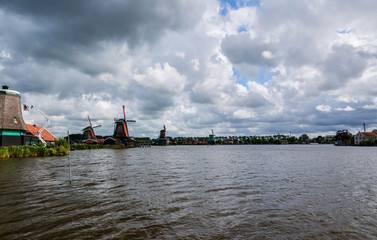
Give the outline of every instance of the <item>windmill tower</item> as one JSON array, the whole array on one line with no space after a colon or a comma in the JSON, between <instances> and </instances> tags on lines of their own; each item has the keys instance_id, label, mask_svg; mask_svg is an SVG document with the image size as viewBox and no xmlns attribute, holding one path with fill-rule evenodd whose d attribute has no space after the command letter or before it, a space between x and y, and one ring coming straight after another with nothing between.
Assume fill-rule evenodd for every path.
<instances>
[{"instance_id":1,"label":"windmill tower","mask_svg":"<svg viewBox=\"0 0 377 240\"><path fill-rule=\"evenodd\" d=\"M93 126L91 121L88 115L88 120L90 125L82 129L83 133L83 139L84 142L88 141L92 141L96 143L98 142L97 139L97 138L94 132L94 128L101 127L101 125L99 125Z\"/></svg>"},{"instance_id":2,"label":"windmill tower","mask_svg":"<svg viewBox=\"0 0 377 240\"><path fill-rule=\"evenodd\" d=\"M115 122L114 127L114 132L113 137L121 140L124 144L128 144L132 140L129 136L128 126L127 123L134 123L137 121L133 120L127 120L126 117L125 111L125 107L123 104L123 118L118 119L114 119Z\"/></svg>"},{"instance_id":3,"label":"windmill tower","mask_svg":"<svg viewBox=\"0 0 377 240\"><path fill-rule=\"evenodd\" d=\"M8 86L4 85L0 91L0 146L24 145L24 137L26 133L27 128L24 122L21 110L21 96L19 92L13 90L9 90Z\"/></svg>"},{"instance_id":4,"label":"windmill tower","mask_svg":"<svg viewBox=\"0 0 377 240\"><path fill-rule=\"evenodd\" d=\"M163 145L167 145L168 144L167 135L166 129L165 125L163 125L163 129L161 130L160 131L159 138L157 140L157 144L163 146Z\"/></svg>"},{"instance_id":5,"label":"windmill tower","mask_svg":"<svg viewBox=\"0 0 377 240\"><path fill-rule=\"evenodd\" d=\"M160 138L166 138L166 128L164 124L163 126L163 130L160 131L159 139Z\"/></svg>"},{"instance_id":6,"label":"windmill tower","mask_svg":"<svg viewBox=\"0 0 377 240\"><path fill-rule=\"evenodd\" d=\"M214 137L215 137L213 129L211 129L211 133L213 133L209 135L209 139L208 143L211 144L215 144L215 140Z\"/></svg>"}]
</instances>

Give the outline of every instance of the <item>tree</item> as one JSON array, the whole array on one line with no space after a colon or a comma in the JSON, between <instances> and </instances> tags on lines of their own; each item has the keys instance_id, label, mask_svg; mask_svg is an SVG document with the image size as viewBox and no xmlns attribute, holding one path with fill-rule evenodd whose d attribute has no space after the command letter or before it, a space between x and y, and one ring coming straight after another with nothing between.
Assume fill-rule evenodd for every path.
<instances>
[{"instance_id":1,"label":"tree","mask_svg":"<svg viewBox=\"0 0 377 240\"><path fill-rule=\"evenodd\" d=\"M294 136L292 136L287 139L289 144L295 144L297 140L298 139Z\"/></svg>"},{"instance_id":2,"label":"tree","mask_svg":"<svg viewBox=\"0 0 377 240\"><path fill-rule=\"evenodd\" d=\"M309 136L307 134L303 134L299 137L299 141L302 143L307 143L309 140Z\"/></svg>"},{"instance_id":3,"label":"tree","mask_svg":"<svg viewBox=\"0 0 377 240\"><path fill-rule=\"evenodd\" d=\"M339 145L350 145L351 143L352 134L346 130L338 130L335 137L338 144Z\"/></svg>"}]
</instances>

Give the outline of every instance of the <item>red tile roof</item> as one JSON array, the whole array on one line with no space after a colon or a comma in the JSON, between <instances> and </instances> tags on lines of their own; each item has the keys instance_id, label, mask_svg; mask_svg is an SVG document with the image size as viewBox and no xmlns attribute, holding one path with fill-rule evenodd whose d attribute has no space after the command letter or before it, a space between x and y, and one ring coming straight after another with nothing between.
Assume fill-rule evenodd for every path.
<instances>
[{"instance_id":1,"label":"red tile roof","mask_svg":"<svg viewBox=\"0 0 377 240\"><path fill-rule=\"evenodd\" d=\"M57 140L55 136L52 134L46 129L44 129L41 133L41 137L46 141L55 141ZM35 136L38 136L38 132L42 127L34 125L28 124L26 124L26 125L28 129L27 133L29 133Z\"/></svg>"},{"instance_id":2,"label":"red tile roof","mask_svg":"<svg viewBox=\"0 0 377 240\"><path fill-rule=\"evenodd\" d=\"M372 136L377 137L377 133L373 132L361 132L361 134L365 135L363 136L374 137Z\"/></svg>"}]
</instances>

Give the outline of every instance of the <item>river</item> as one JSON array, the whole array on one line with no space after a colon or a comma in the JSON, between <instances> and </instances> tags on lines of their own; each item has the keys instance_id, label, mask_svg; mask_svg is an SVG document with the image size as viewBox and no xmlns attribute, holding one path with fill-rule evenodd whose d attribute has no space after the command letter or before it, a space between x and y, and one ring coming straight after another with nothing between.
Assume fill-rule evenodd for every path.
<instances>
[{"instance_id":1,"label":"river","mask_svg":"<svg viewBox=\"0 0 377 240\"><path fill-rule=\"evenodd\" d=\"M337 147L330 145L233 145L229 146L179 146L121 149L107 149L72 152L72 183L69 184L68 157L57 157L12 159L0 159L0 239L377 239L377 147Z\"/></svg>"}]
</instances>

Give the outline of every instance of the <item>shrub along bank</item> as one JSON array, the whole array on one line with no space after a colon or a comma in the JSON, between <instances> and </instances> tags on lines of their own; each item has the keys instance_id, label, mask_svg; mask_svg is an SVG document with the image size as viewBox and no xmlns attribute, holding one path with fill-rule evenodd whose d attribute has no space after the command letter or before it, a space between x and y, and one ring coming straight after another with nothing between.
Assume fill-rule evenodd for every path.
<instances>
[{"instance_id":1,"label":"shrub along bank","mask_svg":"<svg viewBox=\"0 0 377 240\"><path fill-rule=\"evenodd\" d=\"M45 147L41 145L35 146L18 146L0 147L0 159L3 158L26 157L33 157L56 156L61 156L69 154L68 146L67 142L63 139L60 139L56 141L54 145L49 145Z\"/></svg>"},{"instance_id":2,"label":"shrub along bank","mask_svg":"<svg viewBox=\"0 0 377 240\"><path fill-rule=\"evenodd\" d=\"M34 146L11 146L9 147L0 147L0 158L4 158L23 157L33 157L54 156L61 156L66 155L69 153L68 148L67 148L63 146L50 147Z\"/></svg>"}]
</instances>

